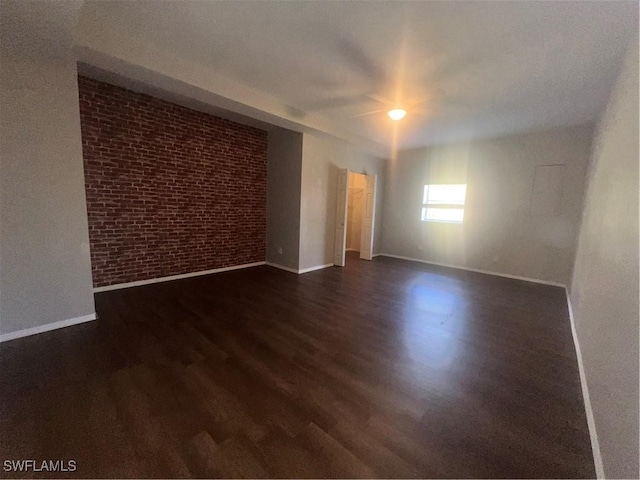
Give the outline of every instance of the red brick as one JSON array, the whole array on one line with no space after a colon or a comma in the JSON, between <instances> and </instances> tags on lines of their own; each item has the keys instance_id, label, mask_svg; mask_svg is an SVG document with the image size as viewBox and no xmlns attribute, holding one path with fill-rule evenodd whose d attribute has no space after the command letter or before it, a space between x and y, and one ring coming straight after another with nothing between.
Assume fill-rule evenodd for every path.
<instances>
[{"instance_id":1,"label":"red brick","mask_svg":"<svg viewBox=\"0 0 640 480\"><path fill-rule=\"evenodd\" d=\"M93 278L95 287L225 267L265 260L266 226L267 132L84 77L79 77L80 112Z\"/></svg>"}]
</instances>

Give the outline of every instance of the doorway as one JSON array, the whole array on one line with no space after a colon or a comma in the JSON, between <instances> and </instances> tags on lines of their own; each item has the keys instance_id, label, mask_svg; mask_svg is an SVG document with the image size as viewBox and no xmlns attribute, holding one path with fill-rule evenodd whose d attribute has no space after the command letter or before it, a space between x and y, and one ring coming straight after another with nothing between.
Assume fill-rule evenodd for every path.
<instances>
[{"instance_id":1,"label":"doorway","mask_svg":"<svg viewBox=\"0 0 640 480\"><path fill-rule=\"evenodd\" d=\"M346 252L354 252L349 254L350 258L358 258L368 260L372 259L375 213L376 176L363 174L345 169L339 171L338 178L336 224L334 254L334 264L338 266L345 266Z\"/></svg>"},{"instance_id":2,"label":"doorway","mask_svg":"<svg viewBox=\"0 0 640 480\"><path fill-rule=\"evenodd\" d=\"M362 224L364 207L364 198L366 186L366 176L362 174L349 171L347 205L347 215L346 252L355 252L360 253L361 245Z\"/></svg>"}]
</instances>

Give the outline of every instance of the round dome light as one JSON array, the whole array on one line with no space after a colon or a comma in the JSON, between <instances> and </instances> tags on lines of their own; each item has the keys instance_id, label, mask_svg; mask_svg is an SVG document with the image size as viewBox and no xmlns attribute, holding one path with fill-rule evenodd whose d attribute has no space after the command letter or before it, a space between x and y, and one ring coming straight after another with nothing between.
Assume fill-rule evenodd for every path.
<instances>
[{"instance_id":1,"label":"round dome light","mask_svg":"<svg viewBox=\"0 0 640 480\"><path fill-rule=\"evenodd\" d=\"M388 115L392 120L397 121L403 119L406 115L406 110L402 109L395 109L388 111Z\"/></svg>"}]
</instances>

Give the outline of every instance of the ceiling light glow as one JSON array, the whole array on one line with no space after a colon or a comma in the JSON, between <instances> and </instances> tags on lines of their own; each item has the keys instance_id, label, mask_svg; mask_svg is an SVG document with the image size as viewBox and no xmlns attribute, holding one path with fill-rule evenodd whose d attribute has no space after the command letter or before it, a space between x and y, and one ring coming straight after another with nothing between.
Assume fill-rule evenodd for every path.
<instances>
[{"instance_id":1,"label":"ceiling light glow","mask_svg":"<svg viewBox=\"0 0 640 480\"><path fill-rule=\"evenodd\" d=\"M403 119L406 115L406 110L402 109L395 109L391 110L387 113L390 118L395 121L397 121Z\"/></svg>"}]
</instances>

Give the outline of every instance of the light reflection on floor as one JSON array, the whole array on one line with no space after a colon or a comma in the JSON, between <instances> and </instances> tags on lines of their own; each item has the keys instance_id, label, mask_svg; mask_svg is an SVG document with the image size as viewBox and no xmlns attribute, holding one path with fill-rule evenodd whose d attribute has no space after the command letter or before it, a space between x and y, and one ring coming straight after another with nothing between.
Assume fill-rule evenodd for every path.
<instances>
[{"instance_id":1,"label":"light reflection on floor","mask_svg":"<svg viewBox=\"0 0 640 480\"><path fill-rule=\"evenodd\" d=\"M461 338L467 325L467 303L462 295L454 293L456 280L438 274L421 273L406 287L403 314L401 320L403 324L403 333L402 340L408 357L413 360L415 368L402 373L407 376L406 380L411 381L419 380L416 375L424 379L424 375L442 375L453 365L460 356L460 349L463 344Z\"/></svg>"}]
</instances>

